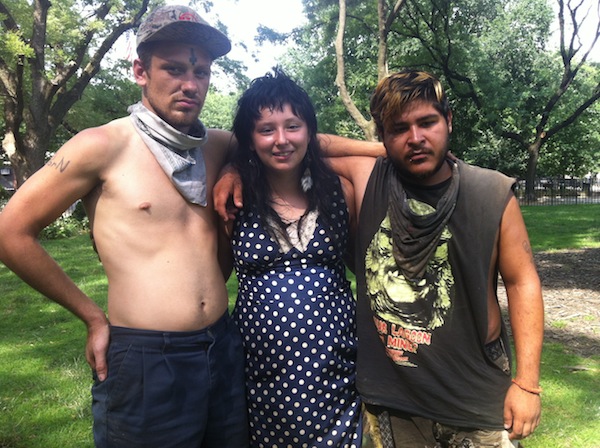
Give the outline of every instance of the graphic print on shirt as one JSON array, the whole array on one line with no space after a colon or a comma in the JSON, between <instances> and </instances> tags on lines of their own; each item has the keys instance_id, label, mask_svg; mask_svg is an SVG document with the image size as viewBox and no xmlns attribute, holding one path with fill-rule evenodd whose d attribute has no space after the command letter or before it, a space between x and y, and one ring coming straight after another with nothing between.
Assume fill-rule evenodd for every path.
<instances>
[{"instance_id":1,"label":"graphic print on shirt","mask_svg":"<svg viewBox=\"0 0 600 448\"><path fill-rule=\"evenodd\" d=\"M448 257L448 243L452 236L447 226L443 231L435 253L428 263L425 275L417 284L406 280L397 265L393 255L393 246L390 219L387 214L366 251L365 267L367 294L373 314L373 318L379 335L386 348L387 355L398 365L410 367L418 367L413 358L420 346L433 344L432 333L434 329L443 326L452 304L454 279ZM409 203L413 212L424 215L435 211L430 205L410 199Z\"/></svg>"}]
</instances>

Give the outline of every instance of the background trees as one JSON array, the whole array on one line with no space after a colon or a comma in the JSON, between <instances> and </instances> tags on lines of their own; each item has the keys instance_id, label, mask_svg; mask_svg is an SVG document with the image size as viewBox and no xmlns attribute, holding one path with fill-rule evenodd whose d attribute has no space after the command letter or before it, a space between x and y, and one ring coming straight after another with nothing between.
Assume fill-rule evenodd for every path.
<instances>
[{"instance_id":1,"label":"background trees","mask_svg":"<svg viewBox=\"0 0 600 448\"><path fill-rule=\"evenodd\" d=\"M600 32L600 21L592 24L593 38L585 43L580 42L582 22L595 19L589 8L600 8L598 2L575 0L377 0L367 2L354 0L305 0L309 22L297 39L300 49L290 55L290 66L313 94L325 117L320 123L326 131L337 132L347 129L355 135L361 131L364 138L374 138L367 108L368 96L378 80L389 71L407 67L420 68L436 73L448 88L456 118L452 150L467 160L528 179L529 188L539 166L543 174L577 174L597 169L600 150L597 129L600 124L597 103L600 93L600 56L590 63ZM558 50L549 45L553 23L558 27Z\"/></svg>"},{"instance_id":2,"label":"background trees","mask_svg":"<svg viewBox=\"0 0 600 448\"><path fill-rule=\"evenodd\" d=\"M107 61L107 56L119 37L128 31L137 29L145 12L153 8L147 0L125 0L118 2L107 0L56 0L52 3L47 0L0 0L0 97L4 113L2 149L10 161L19 185L44 164L47 152L54 150L75 133L86 127L98 125L125 114L127 106L140 99L139 89L132 83L129 75L131 63L115 60ZM246 78L241 74L245 68L238 62L223 58L216 63L242 81ZM211 1L196 1L196 8L210 8Z\"/></svg>"},{"instance_id":3,"label":"background trees","mask_svg":"<svg viewBox=\"0 0 600 448\"><path fill-rule=\"evenodd\" d=\"M48 0L35 0L31 3L23 1L4 1L0 2L0 13L2 17L0 36L5 43L0 49L0 90L2 94L4 114L4 136L1 147L7 153L17 177L18 185L43 165L47 146L69 110L81 96L84 90L100 69L100 63L121 34L138 25L148 6L148 0L132 0L119 4L108 1L76 3L71 0L62 0L53 6Z\"/></svg>"},{"instance_id":4,"label":"background trees","mask_svg":"<svg viewBox=\"0 0 600 448\"><path fill-rule=\"evenodd\" d=\"M456 118L452 150L465 160L532 180L534 175L579 175L600 169L600 65L598 1L590 0L303 0L307 25L283 35L258 25L260 40L286 40L293 44L281 64L305 86L317 108L321 130L357 138L376 139L368 107L369 97L379 79L391 71L407 67L426 69L438 75L448 88ZM82 128L98 125L126 113L126 107L139 99L139 90L129 81L130 64L105 58L118 36L135 30L150 0L127 0L122 3L58 0L51 7L48 1L0 0L0 101L4 111L3 150L9 157L20 183L43 164L45 156ZM226 74L226 83L215 83L201 117L208 126L229 128L238 91L248 84L242 63L225 58L217 60L217 71ZM592 21L592 41L580 42L582 23ZM210 8L211 0L195 1L195 7ZM555 29L558 45L550 45L551 31Z\"/></svg>"}]
</instances>

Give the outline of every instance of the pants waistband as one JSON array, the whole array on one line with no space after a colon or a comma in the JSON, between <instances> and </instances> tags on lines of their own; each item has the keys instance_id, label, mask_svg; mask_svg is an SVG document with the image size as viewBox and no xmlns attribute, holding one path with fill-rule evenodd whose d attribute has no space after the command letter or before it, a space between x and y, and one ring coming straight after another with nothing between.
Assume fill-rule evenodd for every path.
<instances>
[{"instance_id":1,"label":"pants waistband","mask_svg":"<svg viewBox=\"0 0 600 448\"><path fill-rule=\"evenodd\" d=\"M181 348L187 347L197 350L201 344L204 349L208 349L209 345L219 336L226 333L230 320L229 314L227 312L213 324L203 329L194 331L171 331L149 330L115 326L110 326L110 334L111 342L123 344L133 344L151 348L163 349L170 346Z\"/></svg>"}]
</instances>

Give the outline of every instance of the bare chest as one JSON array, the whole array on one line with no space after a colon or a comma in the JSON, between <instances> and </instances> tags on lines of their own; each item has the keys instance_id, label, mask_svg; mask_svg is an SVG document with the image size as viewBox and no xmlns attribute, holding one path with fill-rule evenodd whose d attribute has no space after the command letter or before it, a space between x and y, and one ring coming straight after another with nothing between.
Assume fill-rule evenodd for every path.
<instances>
[{"instance_id":1,"label":"bare chest","mask_svg":"<svg viewBox=\"0 0 600 448\"><path fill-rule=\"evenodd\" d=\"M110 225L134 226L142 234L146 228L165 228L165 230L180 230L184 226L205 221L212 216L212 198L208 195L208 205L203 207L189 203L179 192L148 149L139 141L139 144L131 145L124 149L105 174L104 180L89 200L88 208L92 210L90 219ZM206 180L207 192L212 191L215 175L211 166L207 163L207 175Z\"/></svg>"}]
</instances>

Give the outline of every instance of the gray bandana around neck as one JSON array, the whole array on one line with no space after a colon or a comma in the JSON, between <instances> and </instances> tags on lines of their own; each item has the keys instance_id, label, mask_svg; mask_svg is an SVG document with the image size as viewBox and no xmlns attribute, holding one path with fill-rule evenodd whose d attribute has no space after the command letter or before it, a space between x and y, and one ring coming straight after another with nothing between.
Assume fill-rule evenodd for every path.
<instances>
[{"instance_id":1,"label":"gray bandana around neck","mask_svg":"<svg viewBox=\"0 0 600 448\"><path fill-rule=\"evenodd\" d=\"M397 172L390 179L389 214L392 228L393 254L397 264L406 279L416 284L424 277L428 262L436 249L442 233L455 208L459 190L460 176L458 164L452 161L446 161L452 166L452 176L450 185L439 201L434 212L427 215L419 215L414 213L410 206L400 177Z\"/></svg>"},{"instance_id":2,"label":"gray bandana around neck","mask_svg":"<svg viewBox=\"0 0 600 448\"><path fill-rule=\"evenodd\" d=\"M201 147L207 142L208 138L205 126L198 120L192 129L197 136L181 133L145 107L143 103L139 102L127 108L134 126L160 165L182 196L189 202L203 206L207 206L206 191L206 168Z\"/></svg>"}]
</instances>

